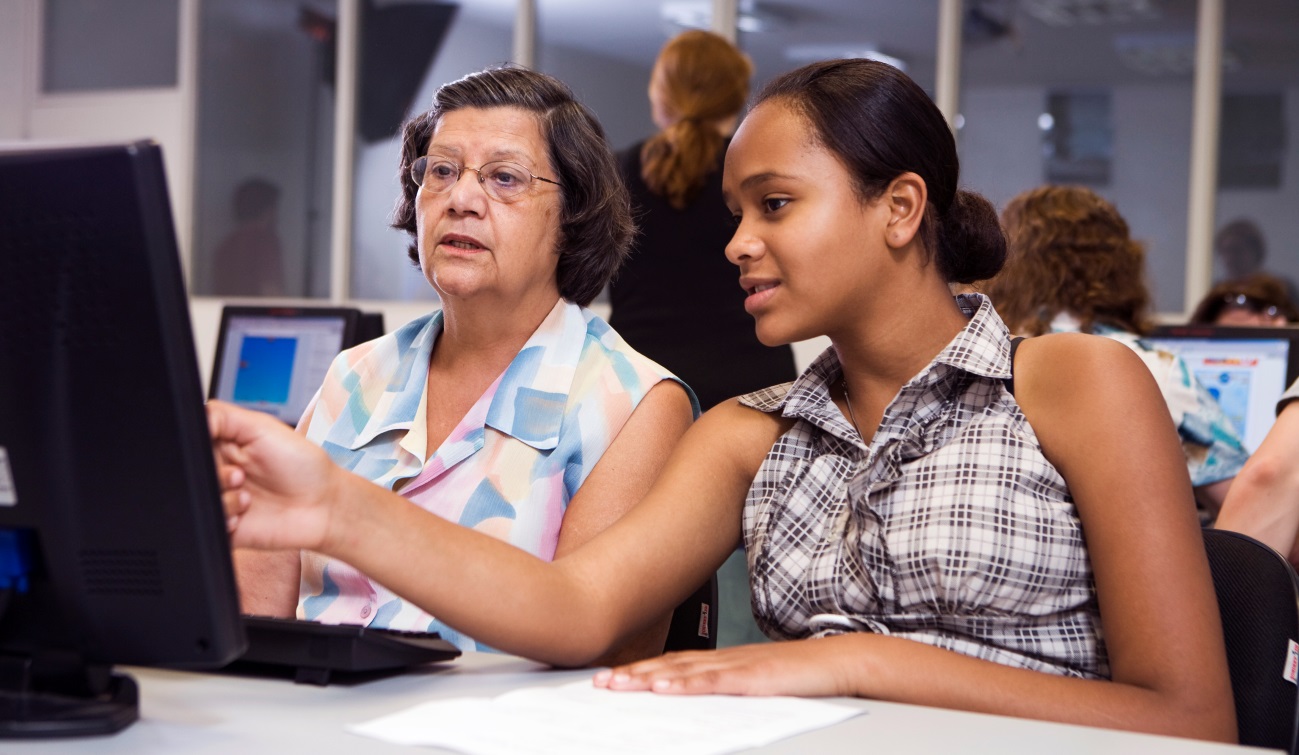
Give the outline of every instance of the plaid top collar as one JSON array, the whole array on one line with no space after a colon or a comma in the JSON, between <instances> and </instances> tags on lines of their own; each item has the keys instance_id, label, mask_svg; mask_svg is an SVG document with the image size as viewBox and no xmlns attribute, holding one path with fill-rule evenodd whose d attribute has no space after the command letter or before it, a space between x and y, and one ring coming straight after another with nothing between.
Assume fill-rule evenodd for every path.
<instances>
[{"instance_id":1,"label":"plaid top collar","mask_svg":"<svg viewBox=\"0 0 1299 755\"><path fill-rule=\"evenodd\" d=\"M945 402L932 400L937 395L950 392L945 389L951 381L963 373L996 380L1011 378L1010 333L986 297L980 294L963 294L955 297L955 302L969 321L959 334L919 373L906 383L886 409L878 433L886 437L900 435L904 429L925 423L943 412ZM779 412L784 418L801 419L838 438L864 448L866 443L831 399L831 388L843 381L843 369L833 345L820 354L787 391L765 390L742 398L742 403L765 412Z\"/></svg>"}]
</instances>

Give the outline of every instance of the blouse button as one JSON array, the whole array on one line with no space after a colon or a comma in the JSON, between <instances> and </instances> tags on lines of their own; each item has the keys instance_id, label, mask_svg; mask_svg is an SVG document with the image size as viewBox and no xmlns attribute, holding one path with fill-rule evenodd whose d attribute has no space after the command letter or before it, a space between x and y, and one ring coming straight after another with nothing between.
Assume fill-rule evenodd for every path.
<instances>
[{"instance_id":1,"label":"blouse button","mask_svg":"<svg viewBox=\"0 0 1299 755\"><path fill-rule=\"evenodd\" d=\"M360 613L361 618L368 618L371 612L371 607L368 605L366 605L361 608Z\"/></svg>"}]
</instances>

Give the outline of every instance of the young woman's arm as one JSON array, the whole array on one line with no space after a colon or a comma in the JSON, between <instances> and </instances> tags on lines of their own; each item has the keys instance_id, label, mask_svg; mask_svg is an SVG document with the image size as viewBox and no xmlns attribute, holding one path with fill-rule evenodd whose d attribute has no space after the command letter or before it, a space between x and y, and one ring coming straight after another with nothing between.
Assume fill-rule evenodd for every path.
<instances>
[{"instance_id":1,"label":"young woman's arm","mask_svg":"<svg viewBox=\"0 0 1299 755\"><path fill-rule=\"evenodd\" d=\"M780 431L776 421L758 412L732 404L707 413L683 436L649 495L623 517L582 546L548 563L505 543L431 515L398 496L335 466L321 450L268 417L212 400L208 411L235 546L262 549L310 549L343 560L461 631L501 650L560 665L581 665L605 654L668 612L717 569L738 543L741 506L758 464ZM615 463L607 472L615 477L636 476L620 466L622 433L606 453Z\"/></svg>"},{"instance_id":2,"label":"young woman's arm","mask_svg":"<svg viewBox=\"0 0 1299 755\"><path fill-rule=\"evenodd\" d=\"M1267 544L1288 557L1292 564L1299 564L1299 399L1288 403L1279 414L1275 423L1237 477L1224 503L1215 527L1246 534Z\"/></svg>"},{"instance_id":3,"label":"young woman's arm","mask_svg":"<svg viewBox=\"0 0 1299 755\"><path fill-rule=\"evenodd\" d=\"M301 573L301 555L298 549L269 551L236 548L231 554L239 593L241 611L246 614L287 618L295 617L299 597ZM304 411L296 430L299 435L306 436L309 419L313 415L317 399L313 397Z\"/></svg>"},{"instance_id":4,"label":"young woman's arm","mask_svg":"<svg viewBox=\"0 0 1299 755\"><path fill-rule=\"evenodd\" d=\"M675 654L599 674L597 684L618 688L690 693L852 695L1001 714L1227 741L1235 740L1234 711L1217 610L1180 443L1150 372L1128 348L1105 339L1071 334L1030 339L1021 347L1016 367L1016 395L1048 456L1068 482L1078 506L1094 572L1114 681L1079 680L1008 667L900 638L863 633L702 653Z\"/></svg>"}]
</instances>

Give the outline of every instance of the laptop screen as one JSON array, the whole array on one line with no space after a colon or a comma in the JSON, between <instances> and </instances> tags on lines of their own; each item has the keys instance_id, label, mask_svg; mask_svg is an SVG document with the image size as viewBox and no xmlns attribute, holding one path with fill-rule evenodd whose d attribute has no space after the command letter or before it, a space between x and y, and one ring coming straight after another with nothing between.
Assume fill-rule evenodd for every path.
<instances>
[{"instance_id":1,"label":"laptop screen","mask_svg":"<svg viewBox=\"0 0 1299 755\"><path fill-rule=\"evenodd\" d=\"M1247 449L1253 453L1274 422L1276 403L1289 384L1299 377L1299 329L1281 328L1250 328L1187 326L1167 326L1156 329L1146 340L1157 347L1179 354L1194 374L1216 399L1236 428Z\"/></svg>"},{"instance_id":2,"label":"laptop screen","mask_svg":"<svg viewBox=\"0 0 1299 755\"><path fill-rule=\"evenodd\" d=\"M342 350L354 344L360 314L358 310L341 308L226 307L223 311L209 396L248 408L269 413L290 424L296 424L322 382L333 359Z\"/></svg>"}]
</instances>

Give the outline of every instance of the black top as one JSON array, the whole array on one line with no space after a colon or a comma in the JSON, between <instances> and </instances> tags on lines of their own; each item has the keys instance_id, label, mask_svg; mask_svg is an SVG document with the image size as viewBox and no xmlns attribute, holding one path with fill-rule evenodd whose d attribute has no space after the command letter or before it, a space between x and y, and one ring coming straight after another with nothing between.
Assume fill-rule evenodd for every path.
<instances>
[{"instance_id":1,"label":"black top","mask_svg":"<svg viewBox=\"0 0 1299 755\"><path fill-rule=\"evenodd\" d=\"M641 146L640 142L619 154L619 166L631 195L633 212L639 231L626 264L610 286L612 310L610 324L634 348L676 374L695 391L704 410L726 399L796 378L793 350L788 346L769 348L757 341L752 317L744 310L738 268L725 258L724 250L735 228L721 195L721 156L699 195L682 211L671 206L665 198L651 192L641 176Z\"/></svg>"}]
</instances>

